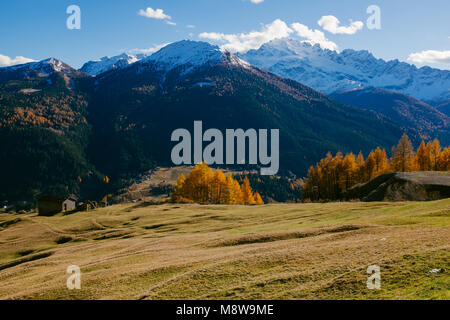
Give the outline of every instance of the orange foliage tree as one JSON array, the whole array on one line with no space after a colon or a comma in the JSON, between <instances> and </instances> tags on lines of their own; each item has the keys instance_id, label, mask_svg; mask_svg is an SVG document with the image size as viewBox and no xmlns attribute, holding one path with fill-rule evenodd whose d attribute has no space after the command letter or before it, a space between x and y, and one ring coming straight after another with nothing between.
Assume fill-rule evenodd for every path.
<instances>
[{"instance_id":1,"label":"orange foliage tree","mask_svg":"<svg viewBox=\"0 0 450 320\"><path fill-rule=\"evenodd\" d=\"M383 174L391 172L434 171L446 171L450 170L450 147L443 149L437 139L426 144L423 140L416 153L414 151L411 142L406 134L404 134L397 145L393 149L392 159L388 159L385 149L378 148L370 153L366 160L361 152L357 157L352 153L344 155L339 152L334 156L330 153L323 159L309 169L307 178L304 179L304 183L302 187L303 198L315 201L320 200L332 200L341 199L346 191L353 186L359 183L363 183L371 180Z\"/></svg>"},{"instance_id":2,"label":"orange foliage tree","mask_svg":"<svg viewBox=\"0 0 450 320\"><path fill-rule=\"evenodd\" d=\"M250 205L262 205L264 203L259 193L254 193L251 188L248 178L246 176L241 186L229 173L227 178L221 169L213 170L205 163L201 163L196 165L193 169L187 176L180 175L171 197L172 202L186 202L190 203L194 202L204 204L228 204L235 205L239 204Z\"/></svg>"},{"instance_id":3,"label":"orange foliage tree","mask_svg":"<svg viewBox=\"0 0 450 320\"><path fill-rule=\"evenodd\" d=\"M391 159L391 165L392 171L399 172L410 172L415 170L414 160L415 156L413 147L411 142L406 134L403 134L397 146L393 147L393 155Z\"/></svg>"}]
</instances>

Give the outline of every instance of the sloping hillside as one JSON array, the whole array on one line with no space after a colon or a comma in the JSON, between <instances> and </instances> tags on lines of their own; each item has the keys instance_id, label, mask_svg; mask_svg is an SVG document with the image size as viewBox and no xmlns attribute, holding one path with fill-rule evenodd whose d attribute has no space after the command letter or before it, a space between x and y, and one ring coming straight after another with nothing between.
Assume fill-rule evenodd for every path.
<instances>
[{"instance_id":1,"label":"sloping hillside","mask_svg":"<svg viewBox=\"0 0 450 320\"><path fill-rule=\"evenodd\" d=\"M216 128L223 132L227 129L280 129L280 155L281 169L303 175L311 164L328 152L359 150L367 152L376 145L390 148L401 135L401 129L390 121L371 113L347 106L293 80L288 80L249 65L230 54L208 44L186 41L169 45L151 57L138 62L125 69L103 73L92 80L87 87L91 88L90 121L94 125L95 165L103 171L111 175L145 169L143 165L153 161L162 166L171 165L170 157L171 149L176 143L170 143L171 132L179 128L186 128L192 132L194 120L203 120L203 129Z\"/></svg>"},{"instance_id":2,"label":"sloping hillside","mask_svg":"<svg viewBox=\"0 0 450 320\"><path fill-rule=\"evenodd\" d=\"M50 218L39 217L35 214L21 215L0 215L0 299L7 299L395 299L449 299L450 237L449 213L450 199L440 201L415 203L342 203L250 206L148 205L144 203L121 205L65 216L60 215ZM72 264L81 268L81 290L67 290L66 283L68 276L66 270ZM368 290L366 284L368 278L367 269L371 265L381 266L381 290Z\"/></svg>"},{"instance_id":3,"label":"sloping hillside","mask_svg":"<svg viewBox=\"0 0 450 320\"><path fill-rule=\"evenodd\" d=\"M85 178L93 169L88 160L86 152L90 134L90 126L87 122L88 101L86 95L78 89L78 84L88 76L54 58L38 62L6 68L0 68L0 177L0 200L7 200L11 203L32 200L41 193L52 193L61 194L78 191L79 177Z\"/></svg>"},{"instance_id":4,"label":"sloping hillside","mask_svg":"<svg viewBox=\"0 0 450 320\"><path fill-rule=\"evenodd\" d=\"M0 184L0 200L17 201L35 199L44 193L59 194L89 194L89 198L102 197L123 187L133 178L157 166L173 166L170 157L174 144L169 140L174 129L185 128L192 132L194 121L203 120L203 129L216 128L223 132L227 129L280 129L280 173L292 172L300 176L305 174L308 167L328 152L369 151L377 145L389 149L401 136L403 129L385 117L345 105L295 81L282 78L264 70L252 66L233 55L207 43L188 41L181 41L167 46L149 57L126 67L111 70L94 77L75 70L61 61L52 58L39 62L0 69L0 129L3 149L0 153L0 166L4 178ZM107 187L101 182L106 175L110 182ZM243 166L233 166L230 170L242 170Z\"/></svg>"},{"instance_id":5,"label":"sloping hillside","mask_svg":"<svg viewBox=\"0 0 450 320\"><path fill-rule=\"evenodd\" d=\"M400 125L412 129L417 132L421 139L430 140L437 138L445 145L450 144L450 118L443 112L425 103L407 95L392 91L370 87L371 88L357 89L348 91L338 92L331 95L334 98L344 103L363 109L372 110L385 116L396 122Z\"/></svg>"},{"instance_id":6,"label":"sloping hillside","mask_svg":"<svg viewBox=\"0 0 450 320\"><path fill-rule=\"evenodd\" d=\"M450 117L450 100L447 101L441 104L436 107L439 111L445 114Z\"/></svg>"}]
</instances>

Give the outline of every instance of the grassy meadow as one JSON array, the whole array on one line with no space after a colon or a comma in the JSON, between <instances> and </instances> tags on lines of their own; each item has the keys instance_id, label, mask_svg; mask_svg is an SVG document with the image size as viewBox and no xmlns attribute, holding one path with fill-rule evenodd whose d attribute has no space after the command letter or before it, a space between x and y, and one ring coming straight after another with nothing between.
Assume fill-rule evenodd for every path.
<instances>
[{"instance_id":1,"label":"grassy meadow","mask_svg":"<svg viewBox=\"0 0 450 320\"><path fill-rule=\"evenodd\" d=\"M0 214L0 299L450 299L450 199L431 202L293 204L277 204L260 206L156 205L141 203L117 205L92 211L52 217L40 217L35 214ZM68 290L66 268L71 265L78 265L81 269L82 290ZM369 290L366 286L368 266L374 264L381 266L381 290ZM432 269L441 269L431 274Z\"/></svg>"}]
</instances>

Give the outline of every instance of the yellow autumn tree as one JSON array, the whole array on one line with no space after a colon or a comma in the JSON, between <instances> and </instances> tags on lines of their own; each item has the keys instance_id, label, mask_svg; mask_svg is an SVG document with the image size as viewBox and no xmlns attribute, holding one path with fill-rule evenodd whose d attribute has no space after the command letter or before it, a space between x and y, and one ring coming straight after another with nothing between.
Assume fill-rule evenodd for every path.
<instances>
[{"instance_id":1,"label":"yellow autumn tree","mask_svg":"<svg viewBox=\"0 0 450 320\"><path fill-rule=\"evenodd\" d=\"M210 200L212 203L225 204L224 200L224 196L223 194L226 187L226 178L222 170L217 170L213 175L211 179L211 183L210 190L211 188Z\"/></svg>"},{"instance_id":2,"label":"yellow autumn tree","mask_svg":"<svg viewBox=\"0 0 450 320\"><path fill-rule=\"evenodd\" d=\"M436 170L445 171L450 170L450 147L443 149L437 139L426 144L423 140L416 153L415 153L410 140L405 133L401 138L397 146L393 147L393 155L391 159L388 159L386 151L378 147L369 153L368 158L364 160L364 156L361 151L356 158L352 152L344 156L339 151L334 157L330 152L314 166L310 168L302 186L302 190L303 198L315 201L320 200L330 200L341 199L347 190L358 183L365 183L383 174L398 171L402 172Z\"/></svg>"},{"instance_id":3,"label":"yellow autumn tree","mask_svg":"<svg viewBox=\"0 0 450 320\"><path fill-rule=\"evenodd\" d=\"M186 177L182 174L178 179L171 197L172 202L195 202L203 204L209 203L214 204L263 204L262 197L258 194L254 194L250 186L249 180L245 176L242 186L230 174L226 177L222 170L212 170L206 163L202 163L195 166L191 172Z\"/></svg>"},{"instance_id":4,"label":"yellow autumn tree","mask_svg":"<svg viewBox=\"0 0 450 320\"><path fill-rule=\"evenodd\" d=\"M431 170L431 155L430 150L431 145L430 144L426 145L423 139L416 153L415 162L415 169L421 171L427 171Z\"/></svg>"},{"instance_id":5,"label":"yellow autumn tree","mask_svg":"<svg viewBox=\"0 0 450 320\"><path fill-rule=\"evenodd\" d=\"M450 169L450 147L446 147L441 153L439 159L438 166L438 170L443 171L449 171Z\"/></svg>"},{"instance_id":6,"label":"yellow autumn tree","mask_svg":"<svg viewBox=\"0 0 450 320\"><path fill-rule=\"evenodd\" d=\"M186 179L184 174L182 173L179 177L176 184L174 188L174 192L171 195L171 200L175 202L178 201L183 202L187 202L183 195L184 195L185 189L185 183Z\"/></svg>"},{"instance_id":7,"label":"yellow autumn tree","mask_svg":"<svg viewBox=\"0 0 450 320\"><path fill-rule=\"evenodd\" d=\"M375 151L373 152L375 161L375 176L378 176L383 174L389 171L390 167L389 161L385 149L381 149L380 147L377 147Z\"/></svg>"},{"instance_id":8,"label":"yellow autumn tree","mask_svg":"<svg viewBox=\"0 0 450 320\"><path fill-rule=\"evenodd\" d=\"M356 159L353 153L350 153L345 156L342 162L342 172L340 182L340 187L341 189L346 190L355 184L357 167Z\"/></svg>"},{"instance_id":9,"label":"yellow autumn tree","mask_svg":"<svg viewBox=\"0 0 450 320\"><path fill-rule=\"evenodd\" d=\"M264 203L262 199L262 198L258 192L256 192L254 196L254 204L259 205L263 205Z\"/></svg>"},{"instance_id":10,"label":"yellow autumn tree","mask_svg":"<svg viewBox=\"0 0 450 320\"><path fill-rule=\"evenodd\" d=\"M364 155L360 151L356 160L356 166L355 181L356 183L360 183L364 181L364 168L365 162Z\"/></svg>"},{"instance_id":11,"label":"yellow autumn tree","mask_svg":"<svg viewBox=\"0 0 450 320\"><path fill-rule=\"evenodd\" d=\"M438 169L439 160L441 152L441 147L439 142L438 139L436 139L431 143L430 150L431 164L431 168L433 171L437 171Z\"/></svg>"},{"instance_id":12,"label":"yellow autumn tree","mask_svg":"<svg viewBox=\"0 0 450 320\"><path fill-rule=\"evenodd\" d=\"M241 187L238 181L237 180L233 180L233 185L232 190L235 197L233 205L234 204L244 204L243 196Z\"/></svg>"},{"instance_id":13,"label":"yellow autumn tree","mask_svg":"<svg viewBox=\"0 0 450 320\"><path fill-rule=\"evenodd\" d=\"M414 171L414 159L415 159L413 146L408 136L404 133L399 142L398 145L393 148L393 156L391 162L391 167L392 171L401 172L409 172Z\"/></svg>"},{"instance_id":14,"label":"yellow autumn tree","mask_svg":"<svg viewBox=\"0 0 450 320\"><path fill-rule=\"evenodd\" d=\"M242 202L242 195L241 188L239 184L236 180L234 180L231 173L228 174L226 181L226 186L222 195L223 199L220 203L227 204L233 204L231 205L243 203Z\"/></svg>"},{"instance_id":15,"label":"yellow autumn tree","mask_svg":"<svg viewBox=\"0 0 450 320\"><path fill-rule=\"evenodd\" d=\"M242 200L243 204L250 205L255 203L254 196L254 195L250 186L250 185L249 181L247 177L245 177L243 182L241 186L242 198Z\"/></svg>"}]
</instances>

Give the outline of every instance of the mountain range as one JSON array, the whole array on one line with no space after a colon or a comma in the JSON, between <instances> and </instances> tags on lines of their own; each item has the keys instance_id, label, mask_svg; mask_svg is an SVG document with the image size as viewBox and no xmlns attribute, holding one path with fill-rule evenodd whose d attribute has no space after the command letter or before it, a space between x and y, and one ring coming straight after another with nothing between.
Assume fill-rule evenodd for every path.
<instances>
[{"instance_id":1,"label":"mountain range","mask_svg":"<svg viewBox=\"0 0 450 320\"><path fill-rule=\"evenodd\" d=\"M2 147L0 154L0 200L34 199L42 193L63 193L74 192L89 198L100 196L124 186L131 177L157 165L170 165L171 133L178 128L192 129L194 120L202 120L204 128L231 129L263 128L280 130L280 163L282 172L304 175L308 167L329 152L350 151L366 153L378 145L389 149L406 130L416 143L422 132L398 123L399 119L382 114L381 109L347 105L292 79L285 78L249 63L237 56L204 42L180 41L167 46L150 56L133 57L125 55L115 59L104 58L87 64L79 71L54 58L28 64L0 69L0 140ZM435 119L435 108L426 106L424 114L439 122L435 126L445 126L444 122ZM421 105L415 102L414 112L420 113ZM111 184L105 185L104 176L110 177Z\"/></svg>"},{"instance_id":2,"label":"mountain range","mask_svg":"<svg viewBox=\"0 0 450 320\"><path fill-rule=\"evenodd\" d=\"M381 145L391 145L402 131L390 121L369 112L362 111L338 102L310 88L292 80L282 78L267 71L250 65L237 57L205 42L182 41L168 46L149 57L124 69L103 73L94 78L94 86L88 85L91 91L86 91L92 98L90 102L90 123L94 124L95 150L102 150L94 160L97 167L106 172L129 172L143 165L145 161L133 157L128 164L123 160L115 162L112 155L119 153L124 160L131 147L143 159L170 166L170 152L172 145L168 141L172 131L178 128L192 129L194 120L202 120L205 128L216 128L223 131L228 128L280 129L280 156L282 168L300 174L306 170L310 164L328 151L349 150L368 150L374 142ZM388 135L380 132L377 128L383 128ZM129 146L124 141L133 143ZM110 140L109 145L104 142Z\"/></svg>"},{"instance_id":3,"label":"mountain range","mask_svg":"<svg viewBox=\"0 0 450 320\"><path fill-rule=\"evenodd\" d=\"M381 88L405 94L426 102L435 107L444 104L448 104L450 100L450 71L436 69L428 67L417 68L416 66L396 60L388 61L376 58L369 52L365 50L358 51L350 49L339 52L321 48L320 46L294 39L285 38L270 41L262 45L259 49L251 50L243 54L237 54L237 56L255 66L263 68L283 77L290 78L328 95L338 92L369 87ZM126 53L110 58L106 57L85 63L80 70L94 76L106 71L127 66L132 63L147 58L145 54L135 55Z\"/></svg>"},{"instance_id":4,"label":"mountain range","mask_svg":"<svg viewBox=\"0 0 450 320\"><path fill-rule=\"evenodd\" d=\"M450 71L434 69L428 67L418 68L412 65L396 60L388 61L377 59L367 51L344 50L340 53L322 48L318 45L314 45L294 39L278 39L266 43L256 50L251 50L244 54L237 54L244 60L255 66L263 68L283 77L292 79L297 81L348 104L353 102L345 98L341 93L345 92L347 97L350 93L358 95L358 102L353 105L357 107L375 111L392 119L402 126L416 130L422 139L428 139L438 137L449 143L448 133L450 94ZM124 67L135 61L145 59L145 55L136 56L127 54L123 54L109 59L104 58L86 63L80 70L95 75L117 67L114 63L127 57L128 62L121 67ZM385 105L381 108L372 108L373 103L379 104L382 100ZM398 101L401 105L401 116L392 117L394 113L399 111ZM397 94L397 99L386 100L386 96ZM417 109L418 104L426 107ZM422 109L424 113L419 114Z\"/></svg>"},{"instance_id":5,"label":"mountain range","mask_svg":"<svg viewBox=\"0 0 450 320\"><path fill-rule=\"evenodd\" d=\"M357 51L349 49L339 52L323 49L318 45L314 45L294 39L277 39L262 45L258 50L251 50L239 56L250 63L268 70L283 77L290 78L300 82L326 94L331 94L335 92L371 87L381 88L409 95L417 99L422 100L436 106L450 100L450 71L435 69L428 67L416 68L418 67L397 60L387 61L375 58L369 51Z\"/></svg>"},{"instance_id":6,"label":"mountain range","mask_svg":"<svg viewBox=\"0 0 450 320\"><path fill-rule=\"evenodd\" d=\"M117 56L111 57L106 56L97 60L90 61L86 63L82 66L79 71L89 74L94 76L105 72L111 70L123 68L127 67L129 65L145 58L147 56L144 54L139 54L135 55L127 53L124 53Z\"/></svg>"}]
</instances>

